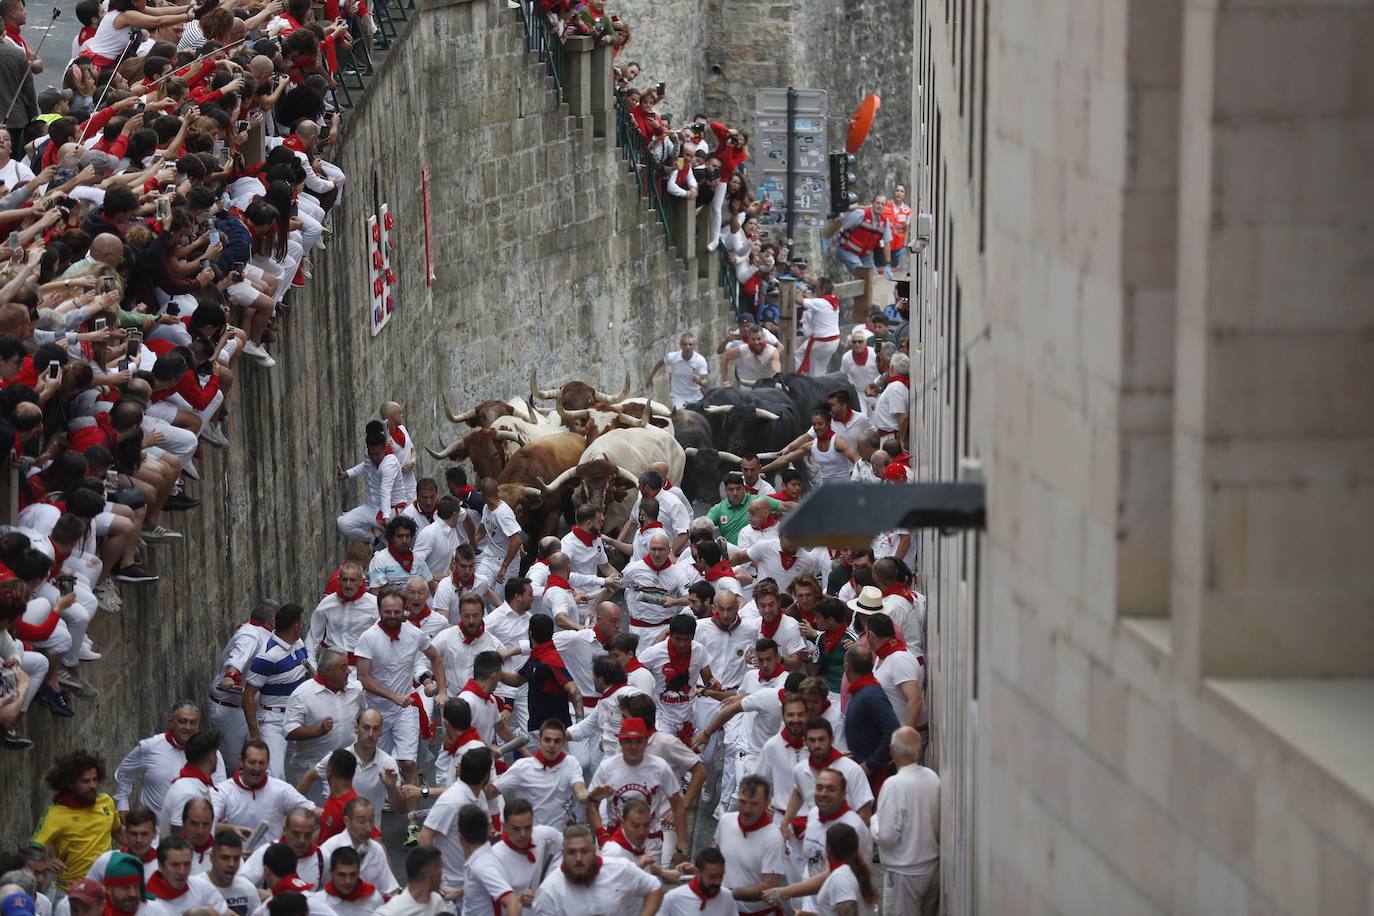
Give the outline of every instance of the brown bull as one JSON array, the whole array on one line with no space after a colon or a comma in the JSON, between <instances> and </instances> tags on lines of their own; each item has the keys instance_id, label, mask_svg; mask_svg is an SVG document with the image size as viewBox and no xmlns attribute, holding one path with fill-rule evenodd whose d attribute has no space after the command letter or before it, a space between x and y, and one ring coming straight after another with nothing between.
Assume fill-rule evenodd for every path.
<instances>
[{"instance_id":1,"label":"brown bull","mask_svg":"<svg viewBox=\"0 0 1374 916\"><path fill-rule=\"evenodd\" d=\"M530 393L530 403L539 400L559 400L565 409L580 410L589 408L598 402L613 404L628 398L630 387L630 375L627 369L622 393L614 397L580 381L571 381L555 389L541 390L537 384L537 369L531 366Z\"/></svg>"},{"instance_id":2,"label":"brown bull","mask_svg":"<svg viewBox=\"0 0 1374 916\"><path fill-rule=\"evenodd\" d=\"M476 428L488 428L501 416L517 416L515 408L505 401L491 400L482 401L474 407L460 414L454 413L446 394L444 400L446 414L449 420L456 424L464 424ZM520 418L532 423L539 422L527 405L526 416Z\"/></svg>"},{"instance_id":3,"label":"brown bull","mask_svg":"<svg viewBox=\"0 0 1374 916\"><path fill-rule=\"evenodd\" d=\"M474 431L443 450L436 450L426 445L427 452L436 459L460 462L466 459L471 462L476 478L499 477L506 464L506 443L521 443L521 437L512 430L502 429L481 428Z\"/></svg>"},{"instance_id":4,"label":"brown bull","mask_svg":"<svg viewBox=\"0 0 1374 916\"><path fill-rule=\"evenodd\" d=\"M510 505L523 529L536 539L556 532L560 512L562 508L562 496L557 490L545 491L540 481L554 480L570 469L575 469L587 442L583 436L569 432L554 435L525 445L512 455L497 478L501 499Z\"/></svg>"}]
</instances>

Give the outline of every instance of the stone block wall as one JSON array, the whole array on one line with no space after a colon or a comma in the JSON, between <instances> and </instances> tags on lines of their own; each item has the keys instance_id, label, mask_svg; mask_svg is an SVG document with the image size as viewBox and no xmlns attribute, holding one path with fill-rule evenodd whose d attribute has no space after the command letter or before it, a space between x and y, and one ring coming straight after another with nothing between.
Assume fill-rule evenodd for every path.
<instances>
[{"instance_id":1,"label":"stone block wall","mask_svg":"<svg viewBox=\"0 0 1374 916\"><path fill-rule=\"evenodd\" d=\"M36 748L0 759L0 845L23 843L48 797L40 778L53 757L80 746L96 750L113 766L136 740L161 729L167 706L181 696L203 701L226 637L262 595L312 608L342 551L334 517L362 499L359 484L335 482L332 468L361 460L361 430L385 399L398 400L419 443L450 442L455 428L439 419L446 391L458 402L525 394L532 365L544 384L575 377L618 389L627 369L636 380L688 329L717 340L729 322L715 283L665 245L664 235L609 138L594 136L593 119L572 117L526 44L518 16L503 0L439 1L421 8L346 123L340 148L328 154L349 176L327 249L314 255L314 281L293 296L272 371L244 365L228 428L233 448L200 461L202 508L168 521L185 535L182 545L153 547L153 563L163 582L140 590L126 586L123 613L98 615L91 636L107 660L92 665L91 678L103 693L97 703L78 702L78 718L56 724L37 706L29 715ZM370 334L366 218L386 202L395 218L396 314L375 338ZM426 285L421 170L431 166L433 283ZM419 473L443 472L422 454Z\"/></svg>"}]
</instances>

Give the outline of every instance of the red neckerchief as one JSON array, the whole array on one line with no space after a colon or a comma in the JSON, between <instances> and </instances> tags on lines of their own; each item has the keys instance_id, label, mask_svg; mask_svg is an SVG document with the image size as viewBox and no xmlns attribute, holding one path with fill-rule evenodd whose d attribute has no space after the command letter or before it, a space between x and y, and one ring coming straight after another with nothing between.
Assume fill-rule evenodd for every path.
<instances>
[{"instance_id":1,"label":"red neckerchief","mask_svg":"<svg viewBox=\"0 0 1374 916\"><path fill-rule=\"evenodd\" d=\"M832 822L851 810L850 807L846 801L834 814L828 817L821 813L818 808L817 812L819 821L824 824Z\"/></svg>"},{"instance_id":2,"label":"red neckerchief","mask_svg":"<svg viewBox=\"0 0 1374 916\"><path fill-rule=\"evenodd\" d=\"M293 134L285 139L282 145L296 152L305 153L305 148L302 140L297 135Z\"/></svg>"},{"instance_id":3,"label":"red neckerchief","mask_svg":"<svg viewBox=\"0 0 1374 916\"><path fill-rule=\"evenodd\" d=\"M313 679L313 680L331 692L337 694L343 693L346 688L335 689L330 685L317 673Z\"/></svg>"},{"instance_id":4,"label":"red neckerchief","mask_svg":"<svg viewBox=\"0 0 1374 916\"><path fill-rule=\"evenodd\" d=\"M54 552L54 561L50 571L50 576L55 577L59 575L62 567L70 552L62 549L49 537L48 538Z\"/></svg>"},{"instance_id":5,"label":"red neckerchief","mask_svg":"<svg viewBox=\"0 0 1374 916\"><path fill-rule=\"evenodd\" d=\"M655 565L650 554L646 553L642 560L649 568L657 573L661 573L672 565L671 557L666 558L662 566Z\"/></svg>"},{"instance_id":6,"label":"red neckerchief","mask_svg":"<svg viewBox=\"0 0 1374 916\"><path fill-rule=\"evenodd\" d=\"M646 531L658 529L662 529L663 527L662 523L658 521L644 522L640 527L640 531Z\"/></svg>"},{"instance_id":7,"label":"red neckerchief","mask_svg":"<svg viewBox=\"0 0 1374 916\"><path fill-rule=\"evenodd\" d=\"M747 343L748 349L756 356L761 355L768 345L766 339L761 346L756 349L751 342Z\"/></svg>"},{"instance_id":8,"label":"red neckerchief","mask_svg":"<svg viewBox=\"0 0 1374 916\"><path fill-rule=\"evenodd\" d=\"M93 806L84 802L72 795L65 793L59 793L53 796L53 803L75 809L85 809Z\"/></svg>"},{"instance_id":9,"label":"red neckerchief","mask_svg":"<svg viewBox=\"0 0 1374 916\"><path fill-rule=\"evenodd\" d=\"M834 429L829 428L825 431L814 434L818 442L823 445L828 445L835 435Z\"/></svg>"},{"instance_id":10,"label":"red neckerchief","mask_svg":"<svg viewBox=\"0 0 1374 916\"><path fill-rule=\"evenodd\" d=\"M525 856L529 862L533 863L536 857L533 851L535 847L533 843L523 846L518 846L513 842L504 830L501 834L501 839L504 844L511 849Z\"/></svg>"},{"instance_id":11,"label":"red neckerchief","mask_svg":"<svg viewBox=\"0 0 1374 916\"><path fill-rule=\"evenodd\" d=\"M846 628L842 626L833 631L821 634L822 645L825 652L829 653L835 651L845 636Z\"/></svg>"},{"instance_id":12,"label":"red neckerchief","mask_svg":"<svg viewBox=\"0 0 1374 916\"><path fill-rule=\"evenodd\" d=\"M644 669L645 667L637 658L632 656L626 665L625 668L627 674L636 670Z\"/></svg>"},{"instance_id":13,"label":"red neckerchief","mask_svg":"<svg viewBox=\"0 0 1374 916\"><path fill-rule=\"evenodd\" d=\"M387 550L394 560L408 573L412 571L413 563L413 551L406 551L398 554L393 546L388 545Z\"/></svg>"},{"instance_id":14,"label":"red neckerchief","mask_svg":"<svg viewBox=\"0 0 1374 916\"><path fill-rule=\"evenodd\" d=\"M189 888L189 882L179 890L174 889L158 869L146 882L146 890L160 900L175 900L188 892Z\"/></svg>"},{"instance_id":15,"label":"red neckerchief","mask_svg":"<svg viewBox=\"0 0 1374 916\"><path fill-rule=\"evenodd\" d=\"M889 384L896 383L900 383L910 388L910 383L909 376L905 375L889 375L888 382Z\"/></svg>"},{"instance_id":16,"label":"red neckerchief","mask_svg":"<svg viewBox=\"0 0 1374 916\"><path fill-rule=\"evenodd\" d=\"M473 576L465 582L460 580L455 579L451 576L450 578L465 592L472 589L475 584L475 570Z\"/></svg>"},{"instance_id":17,"label":"red neckerchief","mask_svg":"<svg viewBox=\"0 0 1374 916\"><path fill-rule=\"evenodd\" d=\"M398 641L403 627L400 625L403 621L399 622L393 629L388 627L385 622L378 620L378 627L388 636L391 641Z\"/></svg>"},{"instance_id":18,"label":"red neckerchief","mask_svg":"<svg viewBox=\"0 0 1374 916\"><path fill-rule=\"evenodd\" d=\"M600 699L603 701L611 698L614 694L628 686L627 684L614 684L604 692Z\"/></svg>"},{"instance_id":19,"label":"red neckerchief","mask_svg":"<svg viewBox=\"0 0 1374 916\"><path fill-rule=\"evenodd\" d=\"M903 641L893 637L885 641L885 643L876 650L876 655L881 659L885 659L894 654L900 651L905 651L909 648Z\"/></svg>"},{"instance_id":20,"label":"red neckerchief","mask_svg":"<svg viewBox=\"0 0 1374 916\"><path fill-rule=\"evenodd\" d=\"M881 686L875 677L870 673L849 681L848 690L851 696L855 695L863 688L872 686L881 688Z\"/></svg>"},{"instance_id":21,"label":"red neckerchief","mask_svg":"<svg viewBox=\"0 0 1374 916\"><path fill-rule=\"evenodd\" d=\"M187 764L181 768L178 774L178 778L193 778L201 782L207 786L213 787L213 781L198 769L191 765Z\"/></svg>"},{"instance_id":22,"label":"red neckerchief","mask_svg":"<svg viewBox=\"0 0 1374 916\"><path fill-rule=\"evenodd\" d=\"M839 759L845 756L841 751L832 746L827 757L821 764L817 765L809 755L807 759L808 764L813 771L819 771L830 766Z\"/></svg>"},{"instance_id":23,"label":"red neckerchief","mask_svg":"<svg viewBox=\"0 0 1374 916\"><path fill-rule=\"evenodd\" d=\"M613 842L618 844L633 854L637 858L645 854L645 850L641 847L636 847L629 841L624 832L622 824L613 831L607 839L607 842Z\"/></svg>"},{"instance_id":24,"label":"red neckerchief","mask_svg":"<svg viewBox=\"0 0 1374 916\"><path fill-rule=\"evenodd\" d=\"M541 749L535 752L535 758L540 762L545 769L550 769L560 764L567 756L566 752L561 752L554 760L550 761L545 758Z\"/></svg>"},{"instance_id":25,"label":"red neckerchief","mask_svg":"<svg viewBox=\"0 0 1374 916\"><path fill-rule=\"evenodd\" d=\"M763 637L771 639L774 637L780 627L784 615L780 612L775 620L770 623L764 616L760 615L760 633Z\"/></svg>"},{"instance_id":26,"label":"red neckerchief","mask_svg":"<svg viewBox=\"0 0 1374 916\"><path fill-rule=\"evenodd\" d=\"M712 616L712 620L719 630L726 633L733 632L741 623L740 619L737 617L733 625L727 627L723 625L717 614L713 613Z\"/></svg>"},{"instance_id":27,"label":"red neckerchief","mask_svg":"<svg viewBox=\"0 0 1374 916\"><path fill-rule=\"evenodd\" d=\"M305 881L293 872L293 873L277 881L270 890L273 896L289 892L304 893L315 890L314 886Z\"/></svg>"},{"instance_id":28,"label":"red neckerchief","mask_svg":"<svg viewBox=\"0 0 1374 916\"><path fill-rule=\"evenodd\" d=\"M593 632L598 641L605 647L608 643L616 634L615 632L603 632L602 628L602 624L599 620L593 627Z\"/></svg>"},{"instance_id":29,"label":"red neckerchief","mask_svg":"<svg viewBox=\"0 0 1374 916\"><path fill-rule=\"evenodd\" d=\"M663 669L664 682L668 689L687 689L688 685L678 688L673 687L673 682L680 678L685 681L690 676L691 650L690 646L685 652L678 652L669 640L667 645L668 662Z\"/></svg>"},{"instance_id":30,"label":"red neckerchief","mask_svg":"<svg viewBox=\"0 0 1374 916\"><path fill-rule=\"evenodd\" d=\"M268 774L265 774L261 782L255 786L251 786L245 783L242 778L242 769L236 770L232 778L233 782L239 786L255 794L257 790L266 786L268 781Z\"/></svg>"},{"instance_id":31,"label":"red neckerchief","mask_svg":"<svg viewBox=\"0 0 1374 916\"><path fill-rule=\"evenodd\" d=\"M699 910L704 911L707 905L707 901L714 898L707 896L699 886L697 877L693 877L688 884L689 888L695 896L701 900Z\"/></svg>"},{"instance_id":32,"label":"red neckerchief","mask_svg":"<svg viewBox=\"0 0 1374 916\"><path fill-rule=\"evenodd\" d=\"M571 591L572 589L571 583L564 577L553 574L549 574L546 584L546 590L549 588L562 588Z\"/></svg>"},{"instance_id":33,"label":"red neckerchief","mask_svg":"<svg viewBox=\"0 0 1374 916\"><path fill-rule=\"evenodd\" d=\"M5 32L5 36L13 41L23 49L27 53L29 50L27 43L22 36L20 28L10 23L6 23L4 28Z\"/></svg>"},{"instance_id":34,"label":"red neckerchief","mask_svg":"<svg viewBox=\"0 0 1374 916\"><path fill-rule=\"evenodd\" d=\"M479 684L473 679L469 679L460 692L471 692L485 702L491 700L491 694L483 690Z\"/></svg>"},{"instance_id":35,"label":"red neckerchief","mask_svg":"<svg viewBox=\"0 0 1374 916\"><path fill-rule=\"evenodd\" d=\"M398 425L390 428L389 432L391 438L395 445L404 448L407 442L407 438L402 428Z\"/></svg>"},{"instance_id":36,"label":"red neckerchief","mask_svg":"<svg viewBox=\"0 0 1374 916\"><path fill-rule=\"evenodd\" d=\"M805 734L804 732L794 740L790 735L788 730L785 726L781 731L780 734L786 746L794 750L801 749L805 744Z\"/></svg>"},{"instance_id":37,"label":"red neckerchief","mask_svg":"<svg viewBox=\"0 0 1374 916\"><path fill-rule=\"evenodd\" d=\"M140 855L132 853L127 846L120 846L120 852L130 855L133 855L145 864L156 859L157 852L156 847L151 847L144 853Z\"/></svg>"},{"instance_id":38,"label":"red neckerchief","mask_svg":"<svg viewBox=\"0 0 1374 916\"><path fill-rule=\"evenodd\" d=\"M470 727L462 732L458 733L451 742L445 742L444 748L451 756L455 754L458 748L471 741L481 741L480 736L475 728Z\"/></svg>"},{"instance_id":39,"label":"red neckerchief","mask_svg":"<svg viewBox=\"0 0 1374 916\"><path fill-rule=\"evenodd\" d=\"M553 640L551 640L532 647L530 654L531 658L538 661L551 668L556 667L566 669L566 664L559 653Z\"/></svg>"},{"instance_id":40,"label":"red neckerchief","mask_svg":"<svg viewBox=\"0 0 1374 916\"><path fill-rule=\"evenodd\" d=\"M899 582L882 590L883 597L887 597L895 595L906 599L910 601L914 601L914 596L909 587Z\"/></svg>"},{"instance_id":41,"label":"red neckerchief","mask_svg":"<svg viewBox=\"0 0 1374 916\"><path fill-rule=\"evenodd\" d=\"M846 416L840 420L841 423L848 424L852 422L854 418L855 414L852 407L848 407L848 412Z\"/></svg>"},{"instance_id":42,"label":"red neckerchief","mask_svg":"<svg viewBox=\"0 0 1374 916\"><path fill-rule=\"evenodd\" d=\"M593 873L593 879L599 872L603 863L603 859L601 856L597 856L595 860L596 864L596 868ZM565 858L560 867L566 877L567 875L567 861Z\"/></svg>"},{"instance_id":43,"label":"red neckerchief","mask_svg":"<svg viewBox=\"0 0 1374 916\"><path fill-rule=\"evenodd\" d=\"M781 565L784 571L790 570L797 560L797 553L780 550L779 557Z\"/></svg>"},{"instance_id":44,"label":"red neckerchief","mask_svg":"<svg viewBox=\"0 0 1374 916\"><path fill-rule=\"evenodd\" d=\"M485 622L481 620L477 633L469 636L465 630L460 626L464 645L470 645L476 640L482 637L485 633Z\"/></svg>"},{"instance_id":45,"label":"red neckerchief","mask_svg":"<svg viewBox=\"0 0 1374 916\"><path fill-rule=\"evenodd\" d=\"M202 857L214 846L214 837L212 833L205 841L202 845L198 847L192 844L192 849L198 856ZM156 853L154 849L154 858Z\"/></svg>"},{"instance_id":46,"label":"red neckerchief","mask_svg":"<svg viewBox=\"0 0 1374 916\"><path fill-rule=\"evenodd\" d=\"M431 615L432 611L428 604L424 605L422 613L418 615L412 615L408 614L408 620L414 625L419 627L423 621Z\"/></svg>"},{"instance_id":47,"label":"red neckerchief","mask_svg":"<svg viewBox=\"0 0 1374 916\"><path fill-rule=\"evenodd\" d=\"M164 733L164 737L171 746L178 750L184 750L184 744L178 742L174 736L173 732L169 729Z\"/></svg>"},{"instance_id":48,"label":"red neckerchief","mask_svg":"<svg viewBox=\"0 0 1374 916\"><path fill-rule=\"evenodd\" d=\"M346 895L339 894L333 885L332 880L325 884L324 890L328 894L344 901L353 902L371 897L376 891L376 887L360 879L352 892Z\"/></svg>"},{"instance_id":49,"label":"red neckerchief","mask_svg":"<svg viewBox=\"0 0 1374 916\"><path fill-rule=\"evenodd\" d=\"M365 580L360 584L357 592L351 596L344 596L341 592L337 593L341 603L344 604L352 602L359 599L366 591L366 582Z\"/></svg>"},{"instance_id":50,"label":"red neckerchief","mask_svg":"<svg viewBox=\"0 0 1374 916\"><path fill-rule=\"evenodd\" d=\"M833 310L839 312L839 302L838 297L832 294L826 294L819 297L830 304Z\"/></svg>"},{"instance_id":51,"label":"red neckerchief","mask_svg":"<svg viewBox=\"0 0 1374 916\"><path fill-rule=\"evenodd\" d=\"M777 519L771 516L763 527L756 526L751 523L750 527L758 531L763 531L777 524Z\"/></svg>"},{"instance_id":52,"label":"red neckerchief","mask_svg":"<svg viewBox=\"0 0 1374 916\"><path fill-rule=\"evenodd\" d=\"M579 526L573 524L571 531L584 546L591 547L596 540L596 535L583 529Z\"/></svg>"},{"instance_id":53,"label":"red neckerchief","mask_svg":"<svg viewBox=\"0 0 1374 916\"><path fill-rule=\"evenodd\" d=\"M862 353L862 357L854 355L854 351L851 349L851 357L855 366L865 366L871 349L865 344L861 351Z\"/></svg>"},{"instance_id":54,"label":"red neckerchief","mask_svg":"<svg viewBox=\"0 0 1374 916\"><path fill-rule=\"evenodd\" d=\"M714 582L724 578L734 578L734 570L727 560L723 559L704 571L703 578L710 582Z\"/></svg>"}]
</instances>

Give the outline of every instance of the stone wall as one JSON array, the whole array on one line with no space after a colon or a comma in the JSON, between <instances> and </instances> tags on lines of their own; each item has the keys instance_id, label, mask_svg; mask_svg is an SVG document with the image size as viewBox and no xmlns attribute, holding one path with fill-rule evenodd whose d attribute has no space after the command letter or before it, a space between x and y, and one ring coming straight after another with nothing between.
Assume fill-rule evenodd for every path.
<instances>
[{"instance_id":1,"label":"stone wall","mask_svg":"<svg viewBox=\"0 0 1374 916\"><path fill-rule=\"evenodd\" d=\"M342 554L333 518L361 498L358 485L335 482L332 468L360 460L362 427L384 399L396 399L406 407L408 426L420 442L452 441L453 426L438 421L444 392L459 402L526 393L530 367L538 365L543 383L574 377L617 388L627 369L638 380L687 328L710 340L724 333L725 312L708 263L685 262L666 246L662 229L635 190L611 139L594 136L593 119L572 117L526 45L517 14L502 0L427 4L385 61L331 156L350 176L326 251L315 253L314 280L294 301L284 322L275 370L244 366L228 426L233 448L200 461L202 509L170 520L186 541L152 549L163 582L140 591L127 586L124 612L98 616L91 636L107 660L90 666L101 700L78 704L78 718L55 724L41 707L29 712L34 750L0 757L0 844L21 843L47 799L40 775L54 756L78 747L96 749L112 767L136 739L159 730L170 701L183 696L203 700L224 640L260 595L314 606L327 572ZM396 314L375 338L370 333L365 219L385 202L396 218ZM421 168L430 165L435 282L425 285ZM421 474L442 470L422 454Z\"/></svg>"}]
</instances>

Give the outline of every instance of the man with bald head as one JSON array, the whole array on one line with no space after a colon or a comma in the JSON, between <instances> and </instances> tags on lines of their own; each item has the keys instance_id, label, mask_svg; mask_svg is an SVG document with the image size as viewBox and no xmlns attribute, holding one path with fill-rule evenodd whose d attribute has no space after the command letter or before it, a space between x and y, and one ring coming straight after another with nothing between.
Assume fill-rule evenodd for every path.
<instances>
[{"instance_id":1,"label":"man with bald head","mask_svg":"<svg viewBox=\"0 0 1374 916\"><path fill-rule=\"evenodd\" d=\"M295 154L306 171L305 185L308 192L319 200L321 205L328 209L342 192L346 180L343 171L333 164L321 159L319 153L322 137L321 126L309 119L298 122L292 133L299 144Z\"/></svg>"},{"instance_id":2,"label":"man with bald head","mask_svg":"<svg viewBox=\"0 0 1374 916\"><path fill-rule=\"evenodd\" d=\"M357 794L372 802L377 811L389 800L394 810L404 810L405 804L399 789L399 767L394 757L377 747L383 731L383 722L377 710L365 707L356 716L353 726L355 742L342 748L353 755L357 763L352 785ZM323 800L330 750L301 779L297 785L298 790L314 801Z\"/></svg>"},{"instance_id":3,"label":"man with bald head","mask_svg":"<svg viewBox=\"0 0 1374 916\"><path fill-rule=\"evenodd\" d=\"M415 473L416 457L416 449L414 441L403 423L403 411L399 402L387 401L381 405L380 414L384 422L392 450L401 466L401 480L399 486L407 502L415 501L417 493L417 481Z\"/></svg>"},{"instance_id":4,"label":"man with bald head","mask_svg":"<svg viewBox=\"0 0 1374 916\"><path fill-rule=\"evenodd\" d=\"M658 531L650 538L647 555L627 565L621 574L621 584L625 589L631 629L640 639L640 645L646 647L654 643L667 629L668 622L681 608L690 606L691 600L687 595L687 589L691 582L690 574L673 562L667 535Z\"/></svg>"},{"instance_id":5,"label":"man with bald head","mask_svg":"<svg viewBox=\"0 0 1374 916\"><path fill-rule=\"evenodd\" d=\"M319 821L314 809L298 808L288 813L284 820L281 836L277 842L288 846L296 857L295 874L315 890L319 890L328 879L328 865L315 841ZM264 872L264 855L267 850L275 847L276 843L264 843L246 860L240 870L240 874L260 888L263 884Z\"/></svg>"},{"instance_id":6,"label":"man with bald head","mask_svg":"<svg viewBox=\"0 0 1374 916\"><path fill-rule=\"evenodd\" d=\"M939 907L939 830L940 794L939 777L934 771L920 764L922 740L916 729L904 726L893 733L890 740L891 759L897 768L896 774L883 784L871 825L873 838L879 849L884 867L883 912L886 916L935 916Z\"/></svg>"}]
</instances>

